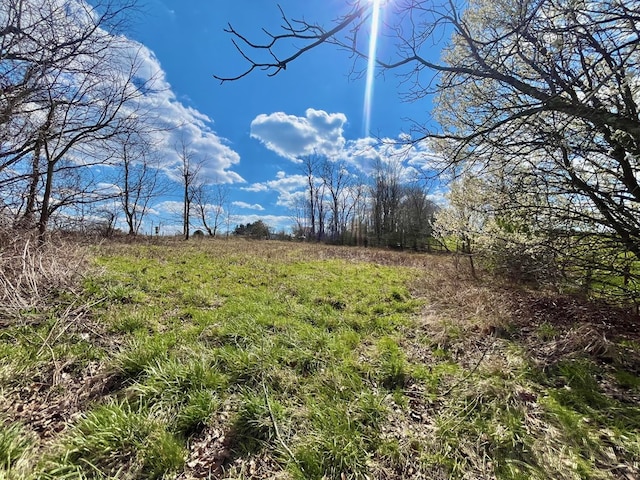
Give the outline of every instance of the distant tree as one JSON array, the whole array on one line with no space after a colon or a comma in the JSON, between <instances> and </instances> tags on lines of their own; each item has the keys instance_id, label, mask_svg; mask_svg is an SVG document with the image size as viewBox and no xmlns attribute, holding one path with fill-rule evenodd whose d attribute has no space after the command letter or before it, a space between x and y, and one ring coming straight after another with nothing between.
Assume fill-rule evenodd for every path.
<instances>
[{"instance_id":1,"label":"distant tree","mask_svg":"<svg viewBox=\"0 0 640 480\"><path fill-rule=\"evenodd\" d=\"M488 197L489 193L481 180L476 177L465 175L451 185L451 188L447 195L448 205L439 211L434 226L435 233L440 236L445 244L449 241L456 241L456 251L470 255L475 252L475 247L478 242L478 238L487 231L487 225L491 217L491 211L487 210L489 202Z\"/></svg>"},{"instance_id":2,"label":"distant tree","mask_svg":"<svg viewBox=\"0 0 640 480\"><path fill-rule=\"evenodd\" d=\"M293 210L292 221L294 222L293 233L294 237L300 240L305 240L308 238L314 238L311 233L312 231L308 214L309 210L307 196L303 198L297 198L293 206Z\"/></svg>"},{"instance_id":3,"label":"distant tree","mask_svg":"<svg viewBox=\"0 0 640 480\"><path fill-rule=\"evenodd\" d=\"M424 247L428 248L428 240L432 235L432 228L437 207L428 197L426 190L420 185L415 184L403 186L399 208L400 212L400 217L399 224L403 234L403 246L408 246L418 250Z\"/></svg>"},{"instance_id":4,"label":"distant tree","mask_svg":"<svg viewBox=\"0 0 640 480\"><path fill-rule=\"evenodd\" d=\"M219 183L215 183L210 185L200 181L194 188L193 202L196 214L209 236L216 236L219 232L220 227L224 224L226 219L225 214L229 209L229 190L227 185Z\"/></svg>"},{"instance_id":5,"label":"distant tree","mask_svg":"<svg viewBox=\"0 0 640 480\"><path fill-rule=\"evenodd\" d=\"M270 229L268 225L261 220L257 220L256 222L237 225L234 231L234 234L240 236L248 236L257 239L265 239L269 238L270 234Z\"/></svg>"},{"instance_id":6,"label":"distant tree","mask_svg":"<svg viewBox=\"0 0 640 480\"><path fill-rule=\"evenodd\" d=\"M309 230L307 233L310 238L317 238L318 224L318 208L317 201L322 201L318 194L319 186L318 181L322 159L318 154L311 154L301 158L302 171L306 178L307 196L307 203L305 208L308 218L308 226Z\"/></svg>"},{"instance_id":7,"label":"distant tree","mask_svg":"<svg viewBox=\"0 0 640 480\"><path fill-rule=\"evenodd\" d=\"M226 225L226 234L227 238L229 237L232 232L231 231L231 225L235 216L233 205L232 203L228 201L228 199L227 198L226 206L224 214L224 222Z\"/></svg>"},{"instance_id":8,"label":"distant tree","mask_svg":"<svg viewBox=\"0 0 640 480\"><path fill-rule=\"evenodd\" d=\"M192 208L192 204L196 195L199 174L202 167L202 161L195 158L195 152L183 137L175 146L175 150L178 155L180 162L178 166L180 178L183 190L183 209L182 213L183 227L183 237L188 241L190 234L190 221Z\"/></svg>"},{"instance_id":9,"label":"distant tree","mask_svg":"<svg viewBox=\"0 0 640 480\"><path fill-rule=\"evenodd\" d=\"M383 161L378 159L373 175L373 182L371 189L370 201L372 202L371 208L372 222L375 239L377 245L385 245L401 243L401 235L399 235L399 210L401 199L402 190L401 173L401 163L397 160Z\"/></svg>"},{"instance_id":10,"label":"distant tree","mask_svg":"<svg viewBox=\"0 0 640 480\"><path fill-rule=\"evenodd\" d=\"M127 225L129 235L137 235L147 212L150 201L162 195L167 189L162 179L162 174L159 160L153 158L149 141L141 131L130 130L117 135L114 140L119 148L113 158L115 165L119 172L116 182L119 192L119 200Z\"/></svg>"},{"instance_id":11,"label":"distant tree","mask_svg":"<svg viewBox=\"0 0 640 480\"><path fill-rule=\"evenodd\" d=\"M283 229L282 229L272 235L272 238L276 240L283 241L291 241L292 237L290 233Z\"/></svg>"},{"instance_id":12,"label":"distant tree","mask_svg":"<svg viewBox=\"0 0 640 480\"><path fill-rule=\"evenodd\" d=\"M95 222L98 232L102 236L109 238L115 234L117 230L118 212L114 209L103 207L98 209L98 214L103 220Z\"/></svg>"},{"instance_id":13,"label":"distant tree","mask_svg":"<svg viewBox=\"0 0 640 480\"><path fill-rule=\"evenodd\" d=\"M349 191L352 181L352 177L343 161L333 161L326 158L322 164L321 174L323 183L326 189L328 199L329 221L329 237L334 242L342 241L347 225L349 212L351 211L352 205L350 201Z\"/></svg>"},{"instance_id":14,"label":"distant tree","mask_svg":"<svg viewBox=\"0 0 640 480\"><path fill-rule=\"evenodd\" d=\"M370 199L368 187L365 178L359 178L352 187L351 194L353 201L353 208L351 214L351 226L350 231L353 238L353 242L359 245L368 245L368 232L369 220L368 216Z\"/></svg>"}]
</instances>

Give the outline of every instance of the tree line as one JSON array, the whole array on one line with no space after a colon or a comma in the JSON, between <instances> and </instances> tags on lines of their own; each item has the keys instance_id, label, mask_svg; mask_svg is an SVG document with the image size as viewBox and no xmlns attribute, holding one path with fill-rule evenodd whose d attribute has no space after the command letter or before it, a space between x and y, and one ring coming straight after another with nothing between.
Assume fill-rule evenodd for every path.
<instances>
[{"instance_id":1,"label":"tree line","mask_svg":"<svg viewBox=\"0 0 640 480\"><path fill-rule=\"evenodd\" d=\"M428 190L420 178L413 175L409 178L403 163L397 158L378 159L370 172L364 174L351 168L345 161L329 159L317 154L300 157L300 170L305 179L305 192L295 206L295 216L294 235L299 239L349 245L363 245L405 248L427 251L431 246L429 239L432 234L433 217L438 207L428 196Z\"/></svg>"}]
</instances>

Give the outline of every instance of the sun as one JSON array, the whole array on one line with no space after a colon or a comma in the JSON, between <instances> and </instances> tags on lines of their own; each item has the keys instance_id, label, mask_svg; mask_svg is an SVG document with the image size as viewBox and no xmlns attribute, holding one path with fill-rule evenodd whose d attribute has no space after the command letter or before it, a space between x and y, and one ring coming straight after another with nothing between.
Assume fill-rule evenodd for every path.
<instances>
[{"instance_id":1,"label":"sun","mask_svg":"<svg viewBox=\"0 0 640 480\"><path fill-rule=\"evenodd\" d=\"M383 0L368 0L372 5L372 9L370 33L368 52L366 80L364 99L364 109L363 113L364 123L364 134L367 135L370 133L371 109L372 105L377 46L380 23L380 13Z\"/></svg>"}]
</instances>

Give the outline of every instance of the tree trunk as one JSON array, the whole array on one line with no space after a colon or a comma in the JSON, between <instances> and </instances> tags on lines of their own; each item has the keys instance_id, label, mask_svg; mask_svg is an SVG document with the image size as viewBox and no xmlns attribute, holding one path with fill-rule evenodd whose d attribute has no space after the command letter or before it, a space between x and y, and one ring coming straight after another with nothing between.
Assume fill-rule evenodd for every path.
<instances>
[{"instance_id":1,"label":"tree trunk","mask_svg":"<svg viewBox=\"0 0 640 480\"><path fill-rule=\"evenodd\" d=\"M47 167L45 187L43 196L40 219L38 223L38 243L40 247L45 244L45 236L50 215L50 202L52 189L55 161L47 160Z\"/></svg>"},{"instance_id":2,"label":"tree trunk","mask_svg":"<svg viewBox=\"0 0 640 480\"><path fill-rule=\"evenodd\" d=\"M27 203L23 219L23 224L30 229L34 220L36 205L38 186L40 179L40 175L39 164L41 152L41 145L39 139L34 150L32 164L32 169L28 193L27 196Z\"/></svg>"},{"instance_id":3,"label":"tree trunk","mask_svg":"<svg viewBox=\"0 0 640 480\"><path fill-rule=\"evenodd\" d=\"M35 215L37 199L38 186L40 179L40 158L43 147L46 148L46 136L52 124L55 111L55 103L49 107L46 121L39 130L34 149L32 164L32 170L25 213L23 219L25 226L31 228Z\"/></svg>"},{"instance_id":4,"label":"tree trunk","mask_svg":"<svg viewBox=\"0 0 640 480\"><path fill-rule=\"evenodd\" d=\"M184 200L183 221L183 232L185 240L189 240L190 228L189 221L190 202L189 199L189 183L188 178L185 178Z\"/></svg>"}]
</instances>

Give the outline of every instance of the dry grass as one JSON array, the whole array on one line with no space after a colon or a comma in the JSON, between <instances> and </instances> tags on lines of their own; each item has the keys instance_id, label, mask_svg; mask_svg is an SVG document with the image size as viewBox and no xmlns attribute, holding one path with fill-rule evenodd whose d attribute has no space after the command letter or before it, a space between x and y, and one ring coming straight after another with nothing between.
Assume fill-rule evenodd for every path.
<instances>
[{"instance_id":1,"label":"dry grass","mask_svg":"<svg viewBox=\"0 0 640 480\"><path fill-rule=\"evenodd\" d=\"M87 250L75 243L59 240L50 242L40 247L32 235L13 235L3 232L0 237L0 323L17 322L44 312L55 302L55 298L63 295L67 297L67 303L79 297L79 281L87 268ZM68 314L72 313L73 308L70 308Z\"/></svg>"}]
</instances>

